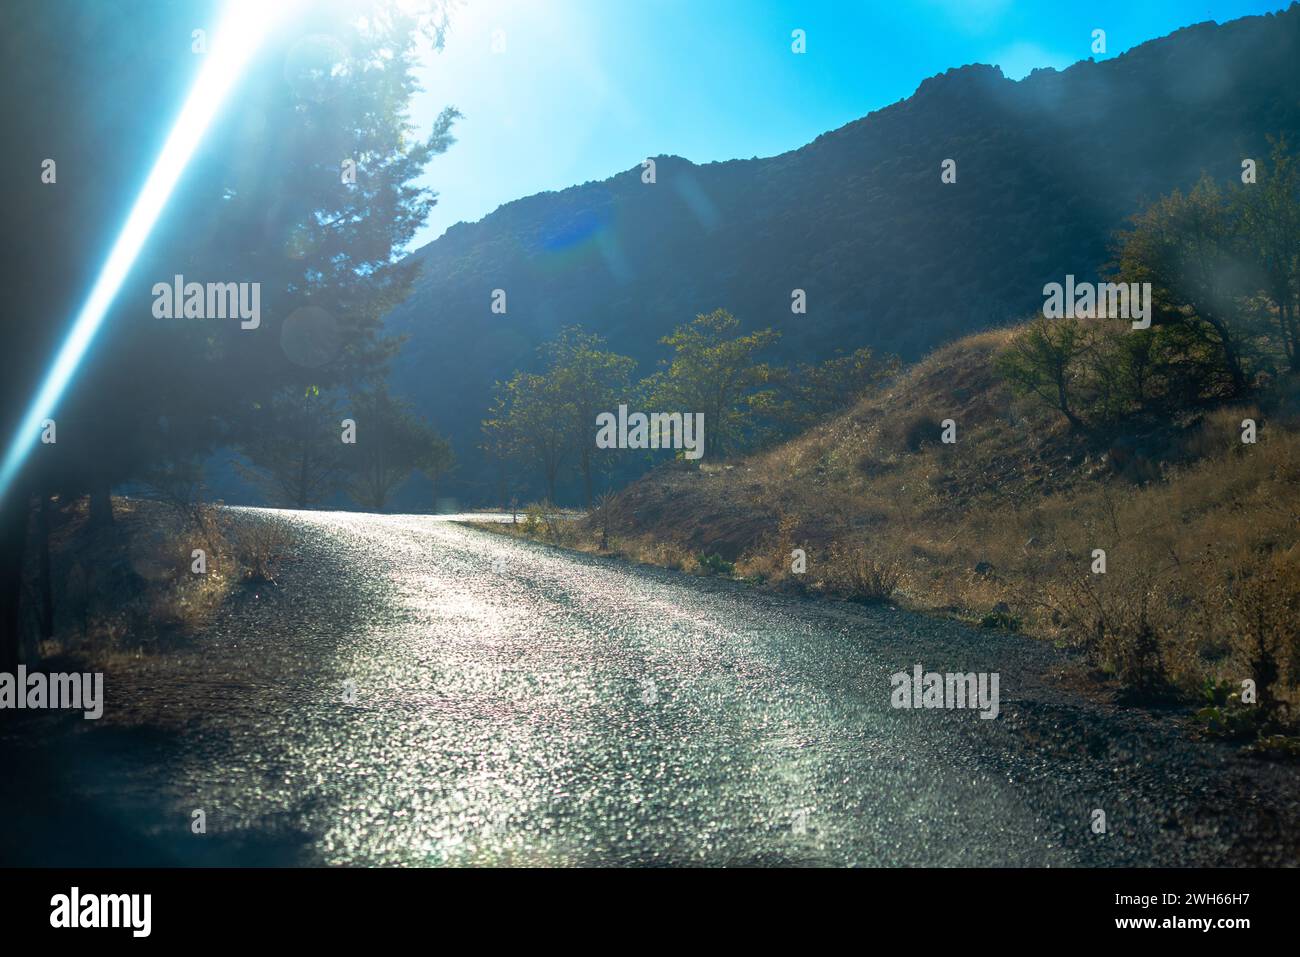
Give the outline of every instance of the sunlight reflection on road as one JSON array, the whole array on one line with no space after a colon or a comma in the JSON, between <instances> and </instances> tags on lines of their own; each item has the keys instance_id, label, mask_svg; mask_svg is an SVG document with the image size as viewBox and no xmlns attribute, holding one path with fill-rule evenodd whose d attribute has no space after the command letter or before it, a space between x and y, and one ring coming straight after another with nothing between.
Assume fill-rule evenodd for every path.
<instances>
[{"instance_id":1,"label":"sunlight reflection on road","mask_svg":"<svg viewBox=\"0 0 1300 957\"><path fill-rule=\"evenodd\" d=\"M910 653L905 635L889 634L862 614L580 555L468 528L441 517L319 512L261 512L302 532L306 547L273 603L242 624L241 648L263 648L270 674L282 674L284 706L222 716L186 771L186 793L215 794L228 826L256 829L287 820L311 838L307 860L338 864L631 863L1056 863L1064 856L1046 845L1013 786L978 767L963 736L946 734L943 717L890 711L887 676ZM343 682L355 683L355 702L342 701ZM346 568L343 581L314 568Z\"/></svg>"}]
</instances>

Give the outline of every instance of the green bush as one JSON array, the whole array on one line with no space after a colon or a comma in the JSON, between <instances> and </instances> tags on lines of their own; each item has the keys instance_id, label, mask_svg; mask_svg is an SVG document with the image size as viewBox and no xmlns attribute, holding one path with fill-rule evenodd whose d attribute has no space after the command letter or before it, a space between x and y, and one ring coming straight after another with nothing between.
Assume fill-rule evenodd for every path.
<instances>
[{"instance_id":1,"label":"green bush","mask_svg":"<svg viewBox=\"0 0 1300 957\"><path fill-rule=\"evenodd\" d=\"M981 617L980 626L984 628L998 628L1015 632L1021 630L1022 620L1003 609L996 608Z\"/></svg>"},{"instance_id":2,"label":"green bush","mask_svg":"<svg viewBox=\"0 0 1300 957\"><path fill-rule=\"evenodd\" d=\"M730 576L734 574L734 563L726 560L717 554L707 555L702 554L696 559L701 569L707 573Z\"/></svg>"}]
</instances>

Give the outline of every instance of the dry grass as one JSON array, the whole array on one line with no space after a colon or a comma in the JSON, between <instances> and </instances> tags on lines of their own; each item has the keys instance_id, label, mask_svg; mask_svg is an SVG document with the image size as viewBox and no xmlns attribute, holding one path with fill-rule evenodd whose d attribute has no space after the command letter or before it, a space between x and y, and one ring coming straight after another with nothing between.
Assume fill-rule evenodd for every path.
<instances>
[{"instance_id":1,"label":"dry grass","mask_svg":"<svg viewBox=\"0 0 1300 957\"><path fill-rule=\"evenodd\" d=\"M901 565L893 558L872 556L865 544L852 545L836 541L831 547L828 559L829 578L835 591L852 600L867 603L879 603L889 601L898 589L902 579Z\"/></svg>"},{"instance_id":2,"label":"dry grass","mask_svg":"<svg viewBox=\"0 0 1300 957\"><path fill-rule=\"evenodd\" d=\"M283 524L268 520L243 524L234 534L227 530L220 540L221 544L230 543L233 547L233 556L238 572L244 581L253 584L269 583L276 584L280 568L290 555L294 537Z\"/></svg>"},{"instance_id":3,"label":"dry grass","mask_svg":"<svg viewBox=\"0 0 1300 957\"><path fill-rule=\"evenodd\" d=\"M44 656L67 653L93 657L103 663L122 656L136 657L198 633L238 587L271 584L292 543L287 532L272 523L243 523L236 531L217 509L203 504L176 509L160 502L134 499L113 499L114 523L111 528L91 529L84 500L54 510L50 542L54 635L35 641L33 650ZM27 608L40 607L35 558L29 561ZM194 572L195 550L203 550L206 573ZM34 620L28 624L32 635L40 630Z\"/></svg>"},{"instance_id":4,"label":"dry grass","mask_svg":"<svg viewBox=\"0 0 1300 957\"><path fill-rule=\"evenodd\" d=\"M894 594L911 607L983 623L1007 625L1082 648L1096 667L1134 695L1194 698L1208 682L1254 680L1268 687L1272 717L1300 706L1300 644L1296 595L1300 593L1300 433L1293 384L1278 383L1255 404L1222 409L1114 441L1079 438L1050 413L1014 399L992 367L1016 330L999 330L964 339L935 353L850 412L768 452L705 470L662 468L603 505L600 522L575 523L572 545L593 551L608 526L608 551L645 562L696 571L702 556L718 555L735 565L736 575L783 587L878 600ZM1256 445L1241 443L1241 420L1248 417L1262 424ZM940 423L949 417L957 423L957 444L940 444ZM1093 549L1106 550L1106 573L1093 574ZM806 551L807 572L793 572L792 551Z\"/></svg>"}]
</instances>

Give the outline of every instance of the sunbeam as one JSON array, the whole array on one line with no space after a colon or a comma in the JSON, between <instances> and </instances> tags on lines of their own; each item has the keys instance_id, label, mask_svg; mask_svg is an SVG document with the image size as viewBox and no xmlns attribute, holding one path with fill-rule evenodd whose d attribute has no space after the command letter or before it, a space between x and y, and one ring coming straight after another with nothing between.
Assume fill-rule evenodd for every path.
<instances>
[{"instance_id":1,"label":"sunbeam","mask_svg":"<svg viewBox=\"0 0 1300 957\"><path fill-rule=\"evenodd\" d=\"M215 35L211 51L87 299L11 441L0 469L0 500L9 490L37 438L43 420L51 416L102 324L116 296L196 148L246 64L272 26L297 4L297 0L269 3L252 0L231 0Z\"/></svg>"}]
</instances>

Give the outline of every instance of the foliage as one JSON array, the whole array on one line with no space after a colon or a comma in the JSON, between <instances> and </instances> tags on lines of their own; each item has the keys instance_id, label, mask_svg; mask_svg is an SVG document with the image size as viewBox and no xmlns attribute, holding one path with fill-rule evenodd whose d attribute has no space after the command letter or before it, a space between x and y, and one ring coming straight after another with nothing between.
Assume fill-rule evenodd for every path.
<instances>
[{"instance_id":1,"label":"foliage","mask_svg":"<svg viewBox=\"0 0 1300 957\"><path fill-rule=\"evenodd\" d=\"M558 393L565 398L565 407L571 415L572 440L583 487L584 502L589 508L593 498L593 474L608 463L609 451L597 449L593 438L596 416L631 400L630 379L636 364L632 358L603 350L601 338L572 327L562 330L556 339L544 345L541 350L547 361L547 375L555 380Z\"/></svg>"},{"instance_id":2,"label":"foliage","mask_svg":"<svg viewBox=\"0 0 1300 957\"><path fill-rule=\"evenodd\" d=\"M451 425L458 450L472 447L493 383L530 364L535 345L568 324L580 326L651 372L662 351L658 341L686 318L721 304L744 322L743 331L769 327L783 334L764 359L777 367L816 362L864 346L914 362L947 342L1013 321L1041 307L1043 283L1104 268L1113 234L1143 202L1175 188L1189 190L1202 169L1220 179L1238 175L1241 156L1267 158L1266 130L1300 136L1300 8L1219 25L1208 23L1144 44L1125 57L1036 72L1015 83L988 66L962 67L924 81L913 95L779 156L699 165L675 156L657 156L657 184L643 184L639 164L605 179L510 202L477 223L457 225L417 254L422 267L411 298L392 312L390 329L411 336L394 368L394 387ZM497 466L473 461L456 476L467 489L485 487ZM486 290L509 289L509 316L485 321ZM1206 84L1196 65L1208 63L1242 82ZM958 157L958 183L941 184L937 158ZM806 290L808 313L791 314L791 291Z\"/></svg>"},{"instance_id":3,"label":"foliage","mask_svg":"<svg viewBox=\"0 0 1300 957\"><path fill-rule=\"evenodd\" d=\"M674 351L671 359L664 363L665 368L646 383L649 407L705 415L704 458L717 459L741 450L760 434L761 414L775 402L775 369L757 360L757 354L779 338L779 334L769 328L738 336L739 321L724 309L718 309L678 328L660 341Z\"/></svg>"},{"instance_id":4,"label":"foliage","mask_svg":"<svg viewBox=\"0 0 1300 957\"><path fill-rule=\"evenodd\" d=\"M1205 176L1187 193L1175 190L1141 210L1118 236L1114 261L1115 281L1152 284L1152 323L1149 329L1133 330L1126 321L1038 319L1021 332L997 361L1001 374L1018 394L1031 396L1064 417L1075 430L1100 431L1134 418L1168 418L1243 395L1256 386L1261 374L1300 370L1297 354L1300 283L1300 176L1283 140L1275 142L1270 160L1258 166L1259 182L1224 188Z\"/></svg>"},{"instance_id":5,"label":"foliage","mask_svg":"<svg viewBox=\"0 0 1300 957\"><path fill-rule=\"evenodd\" d=\"M483 424L488 436L503 453L535 468L543 479L548 501L554 501L556 487L564 469L570 465L577 439L574 431L575 407L560 377L552 374L527 373L520 371L505 383L498 383L494 408L498 413Z\"/></svg>"},{"instance_id":6,"label":"foliage","mask_svg":"<svg viewBox=\"0 0 1300 957\"><path fill-rule=\"evenodd\" d=\"M1060 422L1023 416L995 361L1025 329L1013 328L974 335L938 351L853 408L788 441L706 473L661 469L620 493L609 531L620 552L640 560L684 564L681 555L735 554L737 573L774 585L848 597L877 589L839 561L867 555L899 572L894 596L913 607L1003 627L1018 619L1022 633L1081 648L1090 667L1071 671L1075 678L1130 696L1203 702L1200 692L1207 678L1239 688L1246 677L1257 684L1257 731L1281 750L1300 713L1300 547L1295 541L1300 475L1300 384L1282 376L1259 386L1251 404L1220 407L1188 422L1147 423L1138 449L1154 468L1155 480L1134 486L1118 477L1108 461L1111 442L1099 446ZM932 440L906 443L906 432L936 436L935 418L957 416L962 427L956 450ZM1242 445L1238 423L1247 416L1267 423L1257 445ZM1105 549L1108 571L1094 575L1092 551ZM806 550L807 571L793 571L791 549Z\"/></svg>"},{"instance_id":7,"label":"foliage","mask_svg":"<svg viewBox=\"0 0 1300 957\"><path fill-rule=\"evenodd\" d=\"M847 355L838 354L820 363L799 363L778 378L780 385L776 406L770 412L777 422L783 434L793 434L807 429L840 411L852 407L867 394L898 373L900 366L899 358L891 356L880 359L870 347L862 347Z\"/></svg>"},{"instance_id":8,"label":"foliage","mask_svg":"<svg viewBox=\"0 0 1300 957\"><path fill-rule=\"evenodd\" d=\"M344 483L346 462L340 436L340 422L343 417L337 399L314 386L302 390L284 389L261 411L263 415L256 427L250 430L240 449L251 464L247 466L236 463L239 473L257 486L271 504L302 509L319 505L334 495Z\"/></svg>"},{"instance_id":9,"label":"foliage","mask_svg":"<svg viewBox=\"0 0 1300 957\"><path fill-rule=\"evenodd\" d=\"M413 414L408 404L392 397L382 388L352 396L352 417L356 424L356 443L346 446L347 470L346 490L358 504L369 509L382 510L396 491L408 481L414 472L437 472L450 462L450 446L424 420Z\"/></svg>"},{"instance_id":10,"label":"foliage","mask_svg":"<svg viewBox=\"0 0 1300 957\"><path fill-rule=\"evenodd\" d=\"M718 554L700 554L697 559L699 569L705 573L717 575L730 576L734 574L735 566L733 562L728 561Z\"/></svg>"},{"instance_id":11,"label":"foliage","mask_svg":"<svg viewBox=\"0 0 1300 957\"><path fill-rule=\"evenodd\" d=\"M999 371L1018 394L1035 396L1061 413L1074 428L1083 425L1075 410L1077 399L1073 394L1077 373L1076 362L1084 350L1082 327L1077 320L1050 320L1039 318L1014 340L1010 348L998 358Z\"/></svg>"}]
</instances>

